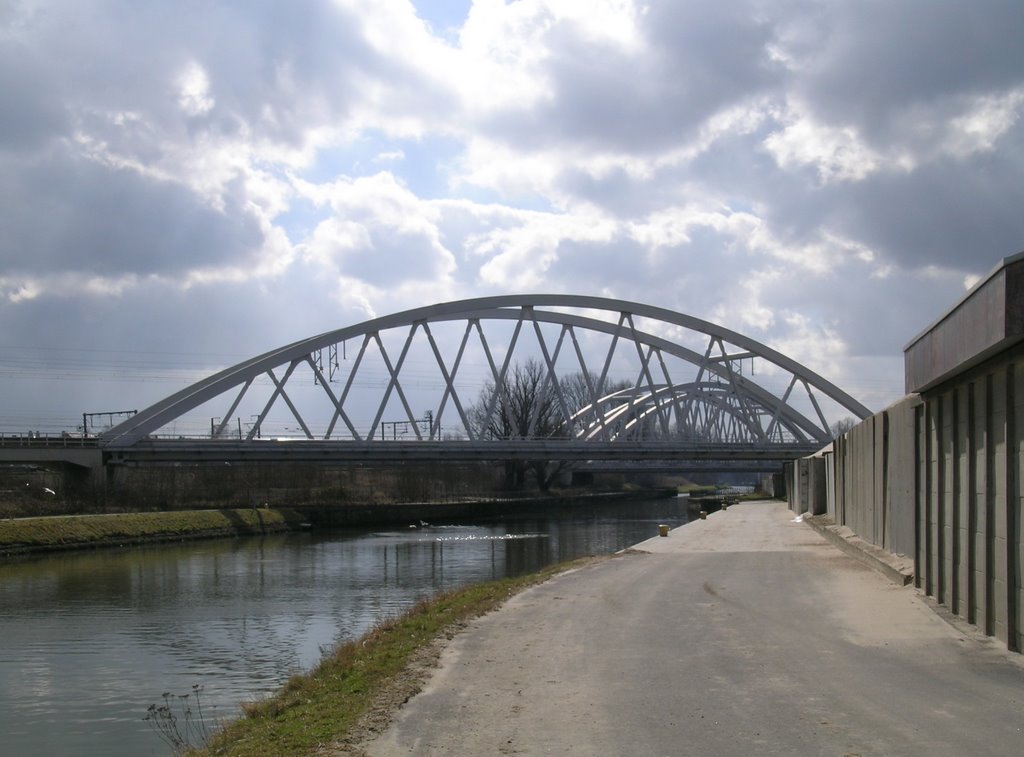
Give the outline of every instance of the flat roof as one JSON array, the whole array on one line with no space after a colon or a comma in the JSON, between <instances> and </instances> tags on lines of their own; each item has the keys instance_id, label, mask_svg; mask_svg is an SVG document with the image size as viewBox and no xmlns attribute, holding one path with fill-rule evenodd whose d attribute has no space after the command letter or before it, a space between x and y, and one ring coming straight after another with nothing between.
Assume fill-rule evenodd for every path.
<instances>
[{"instance_id":1,"label":"flat roof","mask_svg":"<svg viewBox=\"0 0 1024 757\"><path fill-rule=\"evenodd\" d=\"M976 365L1024 339L1024 251L1005 258L977 283L957 302L905 347L905 389L908 394L925 391Z\"/></svg>"},{"instance_id":2,"label":"flat roof","mask_svg":"<svg viewBox=\"0 0 1024 757\"><path fill-rule=\"evenodd\" d=\"M946 319L958 309L979 290L987 284L1005 268L1016 262L1024 260L1024 250L1013 255L1004 258L998 263L982 278L976 283L957 301L908 342L904 348L904 352L911 348L914 344L936 328L940 323Z\"/></svg>"}]
</instances>

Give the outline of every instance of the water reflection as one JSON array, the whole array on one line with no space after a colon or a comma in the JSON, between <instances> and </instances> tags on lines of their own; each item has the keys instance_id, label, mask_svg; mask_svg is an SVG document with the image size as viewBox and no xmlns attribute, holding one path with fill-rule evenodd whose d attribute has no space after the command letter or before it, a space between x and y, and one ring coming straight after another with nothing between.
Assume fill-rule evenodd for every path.
<instances>
[{"instance_id":1,"label":"water reflection","mask_svg":"<svg viewBox=\"0 0 1024 757\"><path fill-rule=\"evenodd\" d=\"M685 523L685 503L670 499L527 519L513 519L475 525L437 525L358 532L291 534L180 545L45 556L0 564L0 726L5 754L166 754L166 749L142 721L147 705L160 701L161 693L187 694L195 683L204 686L204 708L214 719L234 717L238 702L274 690L293 672L310 668L328 647L363 633L384 617L396 615L422 597L466 583L520 574L556 561L617 550L654 535L657 522Z\"/></svg>"}]
</instances>

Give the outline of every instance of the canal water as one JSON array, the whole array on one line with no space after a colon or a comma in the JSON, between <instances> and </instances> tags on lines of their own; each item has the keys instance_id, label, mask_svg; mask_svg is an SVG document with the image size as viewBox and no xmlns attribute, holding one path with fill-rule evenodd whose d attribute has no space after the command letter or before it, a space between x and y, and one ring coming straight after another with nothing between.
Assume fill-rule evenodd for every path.
<instances>
[{"instance_id":1,"label":"canal water","mask_svg":"<svg viewBox=\"0 0 1024 757\"><path fill-rule=\"evenodd\" d=\"M521 574L555 562L585 555L610 553L656 535L659 522L679 526L687 521L686 498L664 498L558 510L545 518L509 518L458 524L414 524L377 530L316 532L158 546L59 554L0 562L0 754L165 755L170 751L144 720L149 704L163 705L166 691L177 714L195 687L200 687L204 722L213 723L237 717L239 702L267 696L293 673L310 669L330 647L360 635L384 618L398 614L422 598L459 585Z\"/></svg>"}]
</instances>

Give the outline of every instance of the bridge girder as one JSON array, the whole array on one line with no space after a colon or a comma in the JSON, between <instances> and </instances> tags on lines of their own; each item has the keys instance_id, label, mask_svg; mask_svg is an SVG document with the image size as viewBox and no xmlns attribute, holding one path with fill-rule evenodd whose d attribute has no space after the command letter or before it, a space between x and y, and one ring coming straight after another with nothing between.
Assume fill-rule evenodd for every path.
<instances>
[{"instance_id":1,"label":"bridge girder","mask_svg":"<svg viewBox=\"0 0 1024 757\"><path fill-rule=\"evenodd\" d=\"M215 373L158 402L101 435L100 444L107 450L127 449L146 439L153 441L163 429L200 408L223 401L209 436L223 439L237 416L240 441L255 442L274 411L292 420L305 440L368 442L389 423L405 423L417 441L439 439L451 414L470 441L483 441L470 416L480 406L480 382L465 384L465 356L473 344L492 392L486 413L500 412L518 360L525 355L538 361L561 418L560 427L567 438L626 441L645 425L670 431L672 415L685 427L685 418L716 412L716 423L730 423L738 441L781 449L787 442L809 447L831 439L821 401L826 400L861 419L871 412L829 381L782 354L746 336L688 315L639 303L575 295L518 295L455 301L404 311L294 342ZM406 362L414 348L433 358L436 390L426 424L413 413L410 397L419 379L407 377ZM567 361L586 386L582 406L571 407L560 386ZM376 355L381 387L375 407L355 390L364 384L371 353ZM746 359L762 361L762 374L782 381L786 388L775 393L738 369ZM312 379L320 410L310 411L299 399L295 383L300 372ZM342 386L337 356L352 340L360 345ZM629 391L606 392L627 363ZM258 410L243 436L239 414L244 406ZM678 383L671 375L681 363L697 373ZM512 331L488 338L483 328L501 322ZM444 341L436 331L452 324L460 327ZM270 397L253 399L257 383L265 384ZM710 424L696 432L710 439ZM617 422L623 428L612 436L608 429ZM385 421L387 412L395 413L401 421ZM807 411L797 407L794 397L802 397ZM594 349L599 338L608 349ZM372 411L360 422L358 412ZM529 340L533 349L518 349ZM336 368L340 392L334 389Z\"/></svg>"},{"instance_id":2,"label":"bridge girder","mask_svg":"<svg viewBox=\"0 0 1024 757\"><path fill-rule=\"evenodd\" d=\"M804 456L816 450L813 443L788 443L769 448L748 444L665 441L657 442L638 442L625 447L619 442L602 442L556 439L524 439L493 441L455 441L443 443L424 441L355 441L294 440L286 442L263 440L258 441L163 439L141 441L131 447L106 451L107 462L112 465L222 465L226 463L269 463L290 462L331 465L347 463L412 463L530 461L557 460L582 463L598 461L630 462L641 461L700 461L708 464L745 462L767 463Z\"/></svg>"}]
</instances>

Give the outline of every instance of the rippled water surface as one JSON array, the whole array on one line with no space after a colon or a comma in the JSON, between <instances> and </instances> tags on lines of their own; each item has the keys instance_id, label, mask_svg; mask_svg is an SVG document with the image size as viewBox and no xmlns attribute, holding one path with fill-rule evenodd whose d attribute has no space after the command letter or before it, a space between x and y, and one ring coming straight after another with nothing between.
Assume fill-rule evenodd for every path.
<instances>
[{"instance_id":1,"label":"rippled water surface","mask_svg":"<svg viewBox=\"0 0 1024 757\"><path fill-rule=\"evenodd\" d=\"M275 690L291 673L311 668L326 648L365 632L383 617L398 614L420 598L454 586L529 572L550 563L583 555L613 552L655 535L657 523L682 524L686 519L685 500L671 498L557 512L548 518L494 520L471 525L434 525L355 532L321 532L67 554L0 563L0 752L6 755L67 754L168 754L168 749L143 721L148 705L161 702L163 692L182 695L201 685L206 721L234 718L239 702Z\"/></svg>"}]
</instances>

